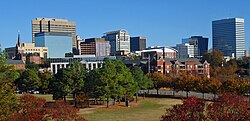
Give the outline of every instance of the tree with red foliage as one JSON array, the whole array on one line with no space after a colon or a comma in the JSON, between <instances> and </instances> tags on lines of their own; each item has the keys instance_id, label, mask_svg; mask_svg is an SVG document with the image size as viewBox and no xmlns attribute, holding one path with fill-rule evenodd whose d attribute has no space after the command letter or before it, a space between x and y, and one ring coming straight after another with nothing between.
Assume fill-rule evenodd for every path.
<instances>
[{"instance_id":1,"label":"tree with red foliage","mask_svg":"<svg viewBox=\"0 0 250 121\"><path fill-rule=\"evenodd\" d=\"M241 96L234 94L224 94L220 96L219 97L219 102L210 103L207 107L207 118L215 121L250 121L250 111L246 108L249 108L250 106L250 102L242 96Z\"/></svg>"},{"instance_id":2,"label":"tree with red foliage","mask_svg":"<svg viewBox=\"0 0 250 121\"><path fill-rule=\"evenodd\" d=\"M189 98L182 103L184 104L179 104L172 107L174 108L168 109L167 108L167 113L164 115L163 115L161 120L164 121L200 121L205 120L205 116L203 112L204 112L205 108L205 103L202 99L198 99L194 97L191 97Z\"/></svg>"},{"instance_id":3,"label":"tree with red foliage","mask_svg":"<svg viewBox=\"0 0 250 121\"><path fill-rule=\"evenodd\" d=\"M15 113L13 114L9 120L12 121L45 121L49 120L60 121L84 121L86 120L82 117L80 117L77 115L77 111L78 113L79 109L73 107L69 105L69 104L62 101L57 101L54 103L53 103L46 105L46 100L41 98L36 97L31 95L24 95L20 97L19 104L20 109Z\"/></svg>"},{"instance_id":4,"label":"tree with red foliage","mask_svg":"<svg viewBox=\"0 0 250 121\"><path fill-rule=\"evenodd\" d=\"M167 114L163 115L161 120L164 121L250 121L250 111L247 109L250 107L250 103L247 99L242 96L241 96L234 94L224 94L220 96L218 102L213 102L209 103L206 107L204 100L196 98L193 97L186 100L181 105L179 104L172 107L174 108L168 109L167 110Z\"/></svg>"}]
</instances>

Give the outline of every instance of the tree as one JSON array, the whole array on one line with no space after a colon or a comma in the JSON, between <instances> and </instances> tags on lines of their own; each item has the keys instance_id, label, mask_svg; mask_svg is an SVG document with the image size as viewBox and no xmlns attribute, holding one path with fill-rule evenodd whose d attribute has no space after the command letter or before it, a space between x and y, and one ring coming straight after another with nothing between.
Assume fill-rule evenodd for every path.
<instances>
[{"instance_id":1,"label":"tree","mask_svg":"<svg viewBox=\"0 0 250 121\"><path fill-rule=\"evenodd\" d=\"M193 90L195 90L195 82L196 78L195 77L191 75L186 75L188 74L184 73L180 76L178 77L177 78L175 82L175 86L177 90L177 91L182 90L182 91L186 91L186 96L188 99L188 93Z\"/></svg>"},{"instance_id":2,"label":"tree","mask_svg":"<svg viewBox=\"0 0 250 121\"><path fill-rule=\"evenodd\" d=\"M199 99L192 97L184 101L183 100L183 104L174 105L172 108L168 109L167 110L166 114L162 116L162 117L161 121L202 121L206 119L206 117L204 113L205 109L205 102L201 99Z\"/></svg>"},{"instance_id":3,"label":"tree","mask_svg":"<svg viewBox=\"0 0 250 121\"><path fill-rule=\"evenodd\" d=\"M16 111L17 105L18 103L16 95L15 96L14 91L16 88L13 82L14 80L18 78L19 74L14 68L13 66L9 66L6 62L7 58L8 57L6 53L1 51L1 48L0 50L0 120L7 120L12 113Z\"/></svg>"},{"instance_id":4,"label":"tree","mask_svg":"<svg viewBox=\"0 0 250 121\"><path fill-rule=\"evenodd\" d=\"M155 72L151 74L148 74L149 80L150 78L153 82L154 87L157 91L157 96L158 94L158 92L160 88L168 86L167 85L166 79L167 80L165 75L161 73Z\"/></svg>"},{"instance_id":5,"label":"tree","mask_svg":"<svg viewBox=\"0 0 250 121\"><path fill-rule=\"evenodd\" d=\"M138 95L138 91L141 89L148 89L148 88L153 86L153 82L149 79L148 78L139 67L135 67L133 68L132 68L131 72L135 82L136 82L137 87L136 98L136 103L137 101Z\"/></svg>"},{"instance_id":6,"label":"tree","mask_svg":"<svg viewBox=\"0 0 250 121\"><path fill-rule=\"evenodd\" d=\"M207 86L209 90L209 92L213 93L214 94L214 98L215 100L215 95L218 94L218 93L220 89L222 84L218 79L214 78L210 78L210 82Z\"/></svg>"},{"instance_id":7,"label":"tree","mask_svg":"<svg viewBox=\"0 0 250 121\"><path fill-rule=\"evenodd\" d=\"M234 94L224 94L220 96L219 97L218 102L214 102L209 104L207 107L207 115L208 119L215 121L249 121L250 119L250 111L246 108L249 108L250 104L249 106L250 102L246 99L244 99L244 97Z\"/></svg>"},{"instance_id":8,"label":"tree","mask_svg":"<svg viewBox=\"0 0 250 121\"><path fill-rule=\"evenodd\" d=\"M28 90L34 90L38 89L41 85L40 78L39 78L37 73L33 70L28 69L24 71L21 75L15 82L18 88L26 92L28 92Z\"/></svg>"},{"instance_id":9,"label":"tree","mask_svg":"<svg viewBox=\"0 0 250 121\"><path fill-rule=\"evenodd\" d=\"M223 62L223 53L218 50L213 49L211 52L206 52L203 57L202 59L205 61L206 60L209 64L210 62L211 67L221 66Z\"/></svg>"},{"instance_id":10,"label":"tree","mask_svg":"<svg viewBox=\"0 0 250 121\"><path fill-rule=\"evenodd\" d=\"M27 69L34 70L36 73L39 69L39 66L33 62L29 63L26 63L25 68Z\"/></svg>"},{"instance_id":11,"label":"tree","mask_svg":"<svg viewBox=\"0 0 250 121\"><path fill-rule=\"evenodd\" d=\"M52 80L53 76L51 73L47 72L43 73L39 73L38 75L40 79L41 85L39 88L39 90L40 92L46 94L44 93L48 93L49 89L49 87L48 87L51 80Z\"/></svg>"},{"instance_id":12,"label":"tree","mask_svg":"<svg viewBox=\"0 0 250 121\"><path fill-rule=\"evenodd\" d=\"M69 72L71 72L70 68L64 68L59 70L58 71L58 72L55 76L53 80L49 85L49 87L53 94L53 99L58 99L63 98L65 102L66 100L66 96L70 93L72 93L71 87L72 81L73 83L72 77L73 75Z\"/></svg>"},{"instance_id":13,"label":"tree","mask_svg":"<svg viewBox=\"0 0 250 121\"><path fill-rule=\"evenodd\" d=\"M58 121L84 121L86 120L82 117L79 117L76 113L80 110L69 105L69 103L66 103L59 100L58 102L58 100L53 103L47 104L46 106L46 100L41 98L36 97L31 95L24 95L20 97L19 106L19 110L16 111L9 119L9 120L16 121L45 121L49 120Z\"/></svg>"},{"instance_id":14,"label":"tree","mask_svg":"<svg viewBox=\"0 0 250 121\"><path fill-rule=\"evenodd\" d=\"M206 77L197 77L195 80L195 90L202 93L203 95L203 100L206 92L207 93L210 91L208 86L211 82L210 79L205 76Z\"/></svg>"}]
</instances>

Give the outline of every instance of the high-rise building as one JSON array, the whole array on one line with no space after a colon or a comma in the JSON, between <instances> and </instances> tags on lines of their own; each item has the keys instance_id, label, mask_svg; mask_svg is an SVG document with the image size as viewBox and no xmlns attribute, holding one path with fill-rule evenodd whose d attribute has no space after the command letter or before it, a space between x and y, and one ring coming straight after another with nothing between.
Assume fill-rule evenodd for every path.
<instances>
[{"instance_id":1,"label":"high-rise building","mask_svg":"<svg viewBox=\"0 0 250 121\"><path fill-rule=\"evenodd\" d=\"M193 45L188 44L190 43L185 43L183 44L177 44L176 46L177 54L177 58L194 58L195 56L195 46Z\"/></svg>"},{"instance_id":2,"label":"high-rise building","mask_svg":"<svg viewBox=\"0 0 250 121\"><path fill-rule=\"evenodd\" d=\"M146 37L140 36L136 37L130 37L130 45L131 51L140 51L146 49Z\"/></svg>"},{"instance_id":3,"label":"high-rise building","mask_svg":"<svg viewBox=\"0 0 250 121\"><path fill-rule=\"evenodd\" d=\"M182 44L184 44L188 43L189 45L193 45L194 47L194 57L198 57L198 58L203 56L206 52L208 49L208 38L205 38L201 36L191 36L190 38L182 39Z\"/></svg>"},{"instance_id":4,"label":"high-rise building","mask_svg":"<svg viewBox=\"0 0 250 121\"><path fill-rule=\"evenodd\" d=\"M35 46L38 47L48 47L48 58L56 58L65 57L65 54L68 53L72 53L72 37L71 33L59 32L42 32L40 33L36 33L35 36Z\"/></svg>"},{"instance_id":5,"label":"high-rise building","mask_svg":"<svg viewBox=\"0 0 250 121\"><path fill-rule=\"evenodd\" d=\"M85 42L81 42L80 45L80 54L83 55L95 55L96 57L101 56L109 56L110 54L110 46L109 41L105 41L105 39L103 38L91 38L89 39L85 39Z\"/></svg>"},{"instance_id":6,"label":"high-rise building","mask_svg":"<svg viewBox=\"0 0 250 121\"><path fill-rule=\"evenodd\" d=\"M128 54L130 51L130 36L128 32L129 31L123 30L116 30L118 31L113 31L104 33L103 39L104 37L105 39L105 40L110 42L111 48L111 54L113 55L117 53L118 52L124 52L124 54Z\"/></svg>"},{"instance_id":7,"label":"high-rise building","mask_svg":"<svg viewBox=\"0 0 250 121\"><path fill-rule=\"evenodd\" d=\"M244 23L244 19L240 18L228 18L230 19L225 19L213 21L212 23L212 27L213 45L213 49L216 49L222 52L223 52L224 56L227 56L236 57L237 59L242 57L246 54L244 54L245 46L245 40Z\"/></svg>"},{"instance_id":8,"label":"high-rise building","mask_svg":"<svg viewBox=\"0 0 250 121\"><path fill-rule=\"evenodd\" d=\"M71 43L74 52L77 51L76 48L77 45L76 40L76 23L74 22L69 22L69 21L64 19L48 18L37 18L34 20L32 20L32 43L35 43L35 33L46 32L64 32L71 33L72 37L72 45Z\"/></svg>"}]
</instances>

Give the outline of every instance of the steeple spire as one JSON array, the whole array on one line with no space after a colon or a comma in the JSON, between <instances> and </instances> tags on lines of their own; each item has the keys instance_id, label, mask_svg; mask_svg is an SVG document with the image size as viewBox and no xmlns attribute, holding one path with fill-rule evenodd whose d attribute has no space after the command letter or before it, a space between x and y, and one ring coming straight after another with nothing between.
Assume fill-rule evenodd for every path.
<instances>
[{"instance_id":1,"label":"steeple spire","mask_svg":"<svg viewBox=\"0 0 250 121\"><path fill-rule=\"evenodd\" d=\"M20 47L21 47L20 35L20 31L18 29L18 39L17 46Z\"/></svg>"}]
</instances>

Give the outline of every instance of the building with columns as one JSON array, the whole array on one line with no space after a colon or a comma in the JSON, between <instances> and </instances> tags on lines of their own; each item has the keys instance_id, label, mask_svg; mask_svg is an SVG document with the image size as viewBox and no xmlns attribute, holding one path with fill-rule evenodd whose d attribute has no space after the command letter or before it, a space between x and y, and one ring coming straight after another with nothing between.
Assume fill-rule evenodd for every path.
<instances>
[{"instance_id":1,"label":"building with columns","mask_svg":"<svg viewBox=\"0 0 250 121\"><path fill-rule=\"evenodd\" d=\"M74 57L58 58L51 58L47 60L49 62L50 66L51 69L50 69L53 74L56 74L57 73L59 69L63 68L67 68L70 67L70 64L77 61L83 64L84 67L88 70L93 70L93 69L102 67L103 62L105 58L115 59L117 57L113 56L103 56L101 57Z\"/></svg>"}]
</instances>

